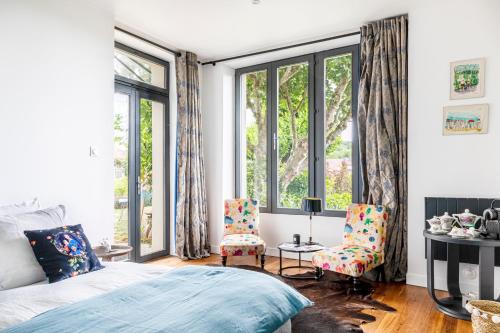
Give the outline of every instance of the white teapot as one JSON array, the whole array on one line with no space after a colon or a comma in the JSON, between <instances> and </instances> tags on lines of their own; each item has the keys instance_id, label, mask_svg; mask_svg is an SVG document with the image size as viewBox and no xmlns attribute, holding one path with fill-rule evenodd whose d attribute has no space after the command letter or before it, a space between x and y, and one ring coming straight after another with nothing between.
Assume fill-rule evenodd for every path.
<instances>
[{"instance_id":1,"label":"white teapot","mask_svg":"<svg viewBox=\"0 0 500 333\"><path fill-rule=\"evenodd\" d=\"M464 213L458 214L453 214L453 217L457 218L458 221L462 227L467 227L474 226L477 221L481 219L481 217L471 213L469 209L465 209Z\"/></svg>"},{"instance_id":2,"label":"white teapot","mask_svg":"<svg viewBox=\"0 0 500 333\"><path fill-rule=\"evenodd\" d=\"M444 215L440 216L439 218L441 222L441 228L448 231L451 230L452 227L454 222L458 221L457 220L455 217L451 216L450 216L448 212L445 212Z\"/></svg>"},{"instance_id":3,"label":"white teapot","mask_svg":"<svg viewBox=\"0 0 500 333\"><path fill-rule=\"evenodd\" d=\"M435 216L431 219L425 220L429 223L430 227L430 231L432 232L436 232L441 230L441 223L442 223L440 219L436 216Z\"/></svg>"}]
</instances>

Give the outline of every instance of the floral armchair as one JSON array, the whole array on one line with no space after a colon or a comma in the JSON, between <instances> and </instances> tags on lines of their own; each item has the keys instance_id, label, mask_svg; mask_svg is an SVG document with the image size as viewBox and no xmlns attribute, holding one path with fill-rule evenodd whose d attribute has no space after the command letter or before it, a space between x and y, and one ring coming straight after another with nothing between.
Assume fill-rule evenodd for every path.
<instances>
[{"instance_id":1,"label":"floral armchair","mask_svg":"<svg viewBox=\"0 0 500 333\"><path fill-rule=\"evenodd\" d=\"M367 272L384 263L384 251L386 232L386 226L388 219L388 214L385 207L377 205L359 204L354 204L348 207L342 245L337 246L316 252L312 258L312 263L317 269L319 276L322 270L328 270L351 276L353 279L355 289L359 282L358 278Z\"/></svg>"},{"instance_id":2,"label":"floral armchair","mask_svg":"<svg viewBox=\"0 0 500 333\"><path fill-rule=\"evenodd\" d=\"M264 268L265 260L265 243L259 236L259 208L257 200L249 199L231 199L225 201L224 237L220 245L220 250L222 261L222 265L226 266L227 256L238 256L255 255L258 260L260 254L261 262L261 267Z\"/></svg>"}]
</instances>

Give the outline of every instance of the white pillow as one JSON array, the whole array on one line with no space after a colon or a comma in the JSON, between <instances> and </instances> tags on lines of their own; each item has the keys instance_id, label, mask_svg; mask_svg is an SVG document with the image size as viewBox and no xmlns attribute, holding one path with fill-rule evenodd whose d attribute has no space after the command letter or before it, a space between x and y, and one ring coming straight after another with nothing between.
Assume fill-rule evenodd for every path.
<instances>
[{"instance_id":1,"label":"white pillow","mask_svg":"<svg viewBox=\"0 0 500 333\"><path fill-rule=\"evenodd\" d=\"M0 291L32 284L46 279L46 275L36 259L28 240L23 233L26 230L37 230L50 229L63 226L65 223L65 207L61 205L54 207L14 216L0 216Z\"/></svg>"},{"instance_id":2,"label":"white pillow","mask_svg":"<svg viewBox=\"0 0 500 333\"><path fill-rule=\"evenodd\" d=\"M37 198L34 198L34 199L30 201L26 201L21 203L9 205L0 206L0 216L7 215L16 215L35 211L40 209L40 204Z\"/></svg>"}]
</instances>

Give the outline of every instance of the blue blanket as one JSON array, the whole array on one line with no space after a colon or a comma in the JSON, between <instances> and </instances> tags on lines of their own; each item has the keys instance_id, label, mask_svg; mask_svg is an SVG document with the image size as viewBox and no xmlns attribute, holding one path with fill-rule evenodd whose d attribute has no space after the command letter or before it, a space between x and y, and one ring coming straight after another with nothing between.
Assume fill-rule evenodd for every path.
<instances>
[{"instance_id":1,"label":"blue blanket","mask_svg":"<svg viewBox=\"0 0 500 333\"><path fill-rule=\"evenodd\" d=\"M294 289L272 277L264 274L241 269L198 266L188 266L173 270L157 278L144 282L138 283L95 297L48 311L30 320L6 329L1 333L40 332L74 333L79 332L179 332L183 333L194 332L206 333L215 332L247 333L273 332L305 307L313 304Z\"/></svg>"}]
</instances>

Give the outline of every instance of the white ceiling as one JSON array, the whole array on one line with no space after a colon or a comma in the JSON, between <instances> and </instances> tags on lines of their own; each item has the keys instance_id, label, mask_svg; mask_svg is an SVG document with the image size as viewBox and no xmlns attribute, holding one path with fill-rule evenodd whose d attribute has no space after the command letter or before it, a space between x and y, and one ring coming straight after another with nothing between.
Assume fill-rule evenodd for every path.
<instances>
[{"instance_id":1,"label":"white ceiling","mask_svg":"<svg viewBox=\"0 0 500 333\"><path fill-rule=\"evenodd\" d=\"M408 1L402 0L261 0L260 5L253 5L251 0L113 0L117 25L124 27L172 47L196 52L201 60L212 60L254 51L335 35L340 33L358 30L360 25L366 22L407 12Z\"/></svg>"}]
</instances>

